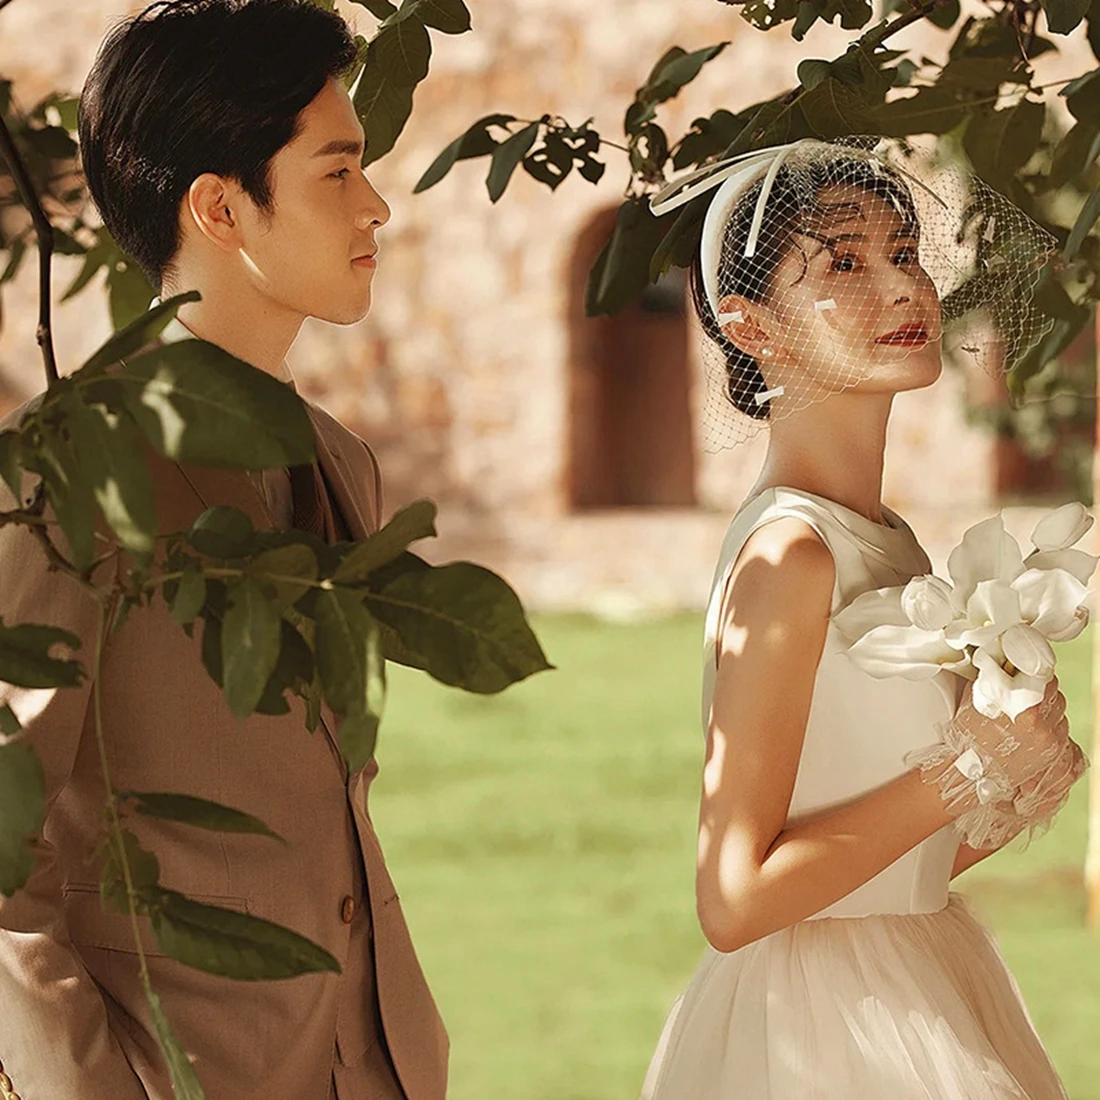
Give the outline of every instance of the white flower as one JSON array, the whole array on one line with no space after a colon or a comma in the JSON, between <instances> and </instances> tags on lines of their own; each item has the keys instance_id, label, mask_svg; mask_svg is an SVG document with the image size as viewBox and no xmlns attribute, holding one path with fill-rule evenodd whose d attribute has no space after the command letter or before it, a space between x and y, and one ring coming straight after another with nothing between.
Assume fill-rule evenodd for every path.
<instances>
[{"instance_id":1,"label":"white flower","mask_svg":"<svg viewBox=\"0 0 1100 1100\"><path fill-rule=\"evenodd\" d=\"M1032 534L1032 542L1039 551L1059 551L1067 549L1080 540L1093 524L1094 519L1080 502L1070 502L1050 512L1039 521Z\"/></svg>"},{"instance_id":2,"label":"white flower","mask_svg":"<svg viewBox=\"0 0 1100 1100\"><path fill-rule=\"evenodd\" d=\"M1054 672L1055 662L1055 654L1047 638L1032 626L1022 623L1010 627L1000 638L1000 645L1006 659L1018 670L1026 675L1039 677L1048 681Z\"/></svg>"},{"instance_id":3,"label":"white flower","mask_svg":"<svg viewBox=\"0 0 1100 1100\"><path fill-rule=\"evenodd\" d=\"M943 630L923 630L915 626L886 624L873 628L852 644L848 651L849 657L867 673L877 678L899 676L911 680L929 680L944 669L965 675L970 661L946 642Z\"/></svg>"},{"instance_id":4,"label":"white flower","mask_svg":"<svg viewBox=\"0 0 1100 1100\"><path fill-rule=\"evenodd\" d=\"M996 641L1007 629L1023 621L1020 596L1011 584L998 579L978 581L965 607L965 615L955 619L946 627L945 636L948 643L961 650L968 646L987 646Z\"/></svg>"},{"instance_id":5,"label":"white flower","mask_svg":"<svg viewBox=\"0 0 1100 1100\"><path fill-rule=\"evenodd\" d=\"M1041 702L1049 679L1020 672L1010 675L1004 670L996 656L979 648L973 654L972 661L979 674L973 685L972 696L973 706L984 716L994 719L1006 713L1013 722L1024 711Z\"/></svg>"},{"instance_id":6,"label":"white flower","mask_svg":"<svg viewBox=\"0 0 1100 1100\"><path fill-rule=\"evenodd\" d=\"M955 607L960 610L964 608L980 582L993 580L1011 582L1025 570L1019 544L1005 531L1002 518L998 515L973 526L966 531L960 544L951 553L948 560L948 569L955 586Z\"/></svg>"},{"instance_id":7,"label":"white flower","mask_svg":"<svg viewBox=\"0 0 1100 1100\"><path fill-rule=\"evenodd\" d=\"M901 608L911 623L920 629L935 631L943 629L953 619L954 611L952 601L953 589L949 583L933 575L914 577L904 588L901 594Z\"/></svg>"},{"instance_id":8,"label":"white flower","mask_svg":"<svg viewBox=\"0 0 1100 1100\"><path fill-rule=\"evenodd\" d=\"M1014 581L1012 587L1019 597L1022 617L1037 631L1052 641L1068 640L1080 634L1088 620L1088 615L1083 606L1088 594L1088 587L1065 569L1028 569Z\"/></svg>"},{"instance_id":9,"label":"white flower","mask_svg":"<svg viewBox=\"0 0 1100 1100\"><path fill-rule=\"evenodd\" d=\"M1097 556L1075 549L1066 549L1053 551L1033 551L1025 560L1025 567L1029 569L1062 569L1068 572L1083 584L1088 582L1096 566Z\"/></svg>"}]
</instances>

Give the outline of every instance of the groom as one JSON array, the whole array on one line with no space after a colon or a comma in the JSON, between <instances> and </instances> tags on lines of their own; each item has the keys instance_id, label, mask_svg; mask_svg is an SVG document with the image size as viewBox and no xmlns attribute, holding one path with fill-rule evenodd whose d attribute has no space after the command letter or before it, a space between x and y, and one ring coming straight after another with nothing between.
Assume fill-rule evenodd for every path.
<instances>
[{"instance_id":1,"label":"groom","mask_svg":"<svg viewBox=\"0 0 1100 1100\"><path fill-rule=\"evenodd\" d=\"M225 803L261 818L288 842L196 830L143 818L127 822L160 861L162 882L199 900L244 911L289 927L331 951L343 972L244 984L183 967L144 940L152 982L211 1100L444 1100L448 1040L422 973L367 810L367 793L377 766L349 774L337 749L333 716L311 737L298 699L288 715L236 721L201 664L199 642L186 637L159 602L134 613L107 643L100 676L109 764L116 789L177 791ZM340 78L356 59L356 44L341 18L301 0L176 0L154 5L110 34L84 89L80 120L81 150L90 190L108 228L164 296L196 288L203 296L179 314L186 330L287 381L284 358L306 316L349 325L369 311L378 240L390 211L359 169L364 135ZM23 1100L169 1100L171 1089L142 990L128 917L100 905L96 868L87 860L100 832L104 795L87 688L21 692L0 683L0 698L22 719L46 772L48 811L34 872L25 889L0 902L0 1064ZM257 528L304 527L330 539L366 537L380 525L378 468L366 443L314 407L318 465L304 477L277 470L256 476L152 460L161 532L181 531L213 504L233 505L249 514ZM71 580L49 572L38 544L20 527L0 529L0 618L60 625L82 638L82 655L94 650L98 608Z\"/></svg>"}]
</instances>

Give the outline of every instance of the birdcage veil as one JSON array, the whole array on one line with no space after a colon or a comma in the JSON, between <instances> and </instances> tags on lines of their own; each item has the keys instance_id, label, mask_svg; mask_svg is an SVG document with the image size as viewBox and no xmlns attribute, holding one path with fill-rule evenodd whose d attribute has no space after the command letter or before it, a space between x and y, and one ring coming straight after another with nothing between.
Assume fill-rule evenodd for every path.
<instances>
[{"instance_id":1,"label":"birdcage veil","mask_svg":"<svg viewBox=\"0 0 1100 1100\"><path fill-rule=\"evenodd\" d=\"M1024 357L1051 325L1031 301L1042 269L1057 241L1008 200L961 167L897 139L854 136L830 141L809 139L762 150L700 169L674 182L651 200L654 214L663 214L711 192L692 283L704 335L703 435L707 450L721 450L752 437L771 422L889 371L937 369L941 352L999 376Z\"/></svg>"}]
</instances>

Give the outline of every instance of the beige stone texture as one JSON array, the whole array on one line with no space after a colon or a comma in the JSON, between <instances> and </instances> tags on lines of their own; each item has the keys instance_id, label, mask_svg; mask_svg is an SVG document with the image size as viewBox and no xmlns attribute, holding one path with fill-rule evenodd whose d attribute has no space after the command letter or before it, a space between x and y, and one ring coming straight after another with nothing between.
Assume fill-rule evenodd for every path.
<instances>
[{"instance_id":1,"label":"beige stone texture","mask_svg":"<svg viewBox=\"0 0 1100 1100\"><path fill-rule=\"evenodd\" d=\"M720 105L735 110L791 87L799 58L834 56L854 36L819 24L800 45L781 30L764 35L712 0L473 0L475 33L455 39L436 34L432 76L416 93L416 112L396 151L371 169L372 179L394 208L393 220L383 231L374 310L366 322L346 330L309 322L292 351L291 362L303 390L367 438L381 456L390 510L422 495L439 500L441 539L428 551L435 560L466 556L502 570L533 607L589 609L618 616L703 604L715 555L728 519L755 477L763 442L696 458L698 508L673 510L622 509L572 515L567 492L572 295L570 270L578 237L595 216L619 203L627 178L624 153L607 149L608 172L597 187L572 176L554 195L521 172L495 208L485 194L486 161L463 162L437 187L416 197L411 189L438 152L477 118L500 110L530 119L549 112L578 123L590 116L612 141L621 136L622 112L657 57L672 44L695 48L728 39L731 46L659 119L674 134ZM964 380L950 370L929 390L899 397L890 433L885 499L908 516L938 562L968 524L994 510L991 437L965 421L961 396ZM136 6L112 0L16 0L0 14L0 72L12 78L27 104L54 87L78 89L104 29ZM0 339L0 402L31 394L39 386L33 273L28 265L18 283L4 291L5 319ZM70 369L108 333L103 298L92 291L56 311L60 361ZM1085 71L1087 47L1074 38L1061 62L1039 60L1044 80ZM930 29L914 29L897 42L942 55L949 37ZM75 273L73 261L58 260L55 286L62 290ZM373 25L365 9L341 2L341 8L366 29ZM702 371L696 355L692 364L695 405Z\"/></svg>"}]
</instances>

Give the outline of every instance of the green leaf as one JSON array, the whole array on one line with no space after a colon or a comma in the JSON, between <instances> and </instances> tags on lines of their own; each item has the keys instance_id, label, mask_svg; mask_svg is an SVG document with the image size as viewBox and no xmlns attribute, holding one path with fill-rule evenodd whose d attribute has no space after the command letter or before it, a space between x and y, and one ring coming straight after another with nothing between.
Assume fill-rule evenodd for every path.
<instances>
[{"instance_id":1,"label":"green leaf","mask_svg":"<svg viewBox=\"0 0 1100 1100\"><path fill-rule=\"evenodd\" d=\"M168 956L198 970L239 980L274 980L317 972L340 972L339 964L329 952L289 929L257 917L196 902L174 891L163 890L150 913L153 932L160 947Z\"/></svg>"},{"instance_id":2,"label":"green leaf","mask_svg":"<svg viewBox=\"0 0 1100 1100\"><path fill-rule=\"evenodd\" d=\"M1096 122L1078 122L1072 127L1055 148L1049 180L1052 187L1061 188L1077 177L1093 164L1100 153L1100 119Z\"/></svg>"},{"instance_id":3,"label":"green leaf","mask_svg":"<svg viewBox=\"0 0 1100 1100\"><path fill-rule=\"evenodd\" d=\"M0 275L0 286L12 280L18 272L28 249L28 243L25 237L19 237L9 244L9 259Z\"/></svg>"},{"instance_id":4,"label":"green leaf","mask_svg":"<svg viewBox=\"0 0 1100 1100\"><path fill-rule=\"evenodd\" d=\"M415 667L423 668L438 681L478 693L495 693L520 680L551 667L525 617L520 601L505 581L490 571L470 563L461 562L434 568L414 567L400 571L377 591L369 591L364 599L374 616L395 631Z\"/></svg>"},{"instance_id":5,"label":"green leaf","mask_svg":"<svg viewBox=\"0 0 1100 1100\"><path fill-rule=\"evenodd\" d=\"M145 990L158 1043L169 1071L174 1100L205 1100L205 1095L190 1059L174 1031L157 994L151 987L147 986Z\"/></svg>"},{"instance_id":6,"label":"green leaf","mask_svg":"<svg viewBox=\"0 0 1100 1100\"><path fill-rule=\"evenodd\" d=\"M176 461L237 469L260 469L309 463L315 455L314 431L304 404L290 387L211 344L198 340L183 340L152 349L126 362L122 379L127 383L127 407L150 442L162 454Z\"/></svg>"},{"instance_id":7,"label":"green leaf","mask_svg":"<svg viewBox=\"0 0 1100 1100\"><path fill-rule=\"evenodd\" d=\"M95 464L86 456L76 454L73 441L64 424L55 417L39 416L38 421L39 435L38 446L31 452L23 452L44 481L50 505L67 543L73 564L81 571L90 565L94 551L95 498L90 476Z\"/></svg>"},{"instance_id":8,"label":"green leaf","mask_svg":"<svg viewBox=\"0 0 1100 1100\"><path fill-rule=\"evenodd\" d=\"M978 175L994 185L1005 187L1032 156L1040 143L1045 116L1045 105L1024 99L1013 106L998 110L987 107L972 112L963 140L963 146Z\"/></svg>"},{"instance_id":9,"label":"green leaf","mask_svg":"<svg viewBox=\"0 0 1100 1100\"><path fill-rule=\"evenodd\" d=\"M612 235L590 273L586 297L586 310L589 316L618 313L638 297L650 280L650 264L666 228L666 221L653 216L645 199L629 199L619 207Z\"/></svg>"},{"instance_id":10,"label":"green leaf","mask_svg":"<svg viewBox=\"0 0 1100 1100\"><path fill-rule=\"evenodd\" d=\"M123 547L136 556L145 557L151 554L157 532L157 521L152 482L136 427L130 419L101 405L86 406L76 393L64 394L60 403L76 454L81 458L87 478L103 516Z\"/></svg>"},{"instance_id":11,"label":"green leaf","mask_svg":"<svg viewBox=\"0 0 1100 1100\"><path fill-rule=\"evenodd\" d=\"M7 486L16 502L20 504L21 486L21 452L22 447L19 433L12 430L0 431L0 479Z\"/></svg>"},{"instance_id":12,"label":"green leaf","mask_svg":"<svg viewBox=\"0 0 1100 1100\"><path fill-rule=\"evenodd\" d=\"M218 832L264 835L285 843L281 837L255 816L215 802L185 794L126 791L118 795L133 801L135 811L143 816L183 823L202 829Z\"/></svg>"},{"instance_id":13,"label":"green leaf","mask_svg":"<svg viewBox=\"0 0 1100 1100\"><path fill-rule=\"evenodd\" d=\"M1042 7L1046 14L1048 27L1051 33L1066 35L1072 32L1081 22L1089 11L1091 0L1042 0Z\"/></svg>"},{"instance_id":14,"label":"green leaf","mask_svg":"<svg viewBox=\"0 0 1100 1100\"><path fill-rule=\"evenodd\" d=\"M136 902L140 908L146 906L149 896L159 888L160 866L155 854L143 848L135 835L127 829L123 829L120 834L129 878L134 890ZM101 880L101 892L106 900L110 900L123 912L129 913L129 901L126 889L126 874L123 870L118 843L113 837L107 845Z\"/></svg>"},{"instance_id":15,"label":"green leaf","mask_svg":"<svg viewBox=\"0 0 1100 1100\"><path fill-rule=\"evenodd\" d=\"M830 62L821 59L807 58L798 64L796 72L798 79L805 89L811 90L819 85L830 76L832 67Z\"/></svg>"},{"instance_id":16,"label":"green leaf","mask_svg":"<svg viewBox=\"0 0 1100 1100\"><path fill-rule=\"evenodd\" d=\"M118 250L105 228L99 231L99 242L85 253L84 262L80 272L61 297L62 302L69 300L86 287L103 267L107 266L115 256L119 255Z\"/></svg>"},{"instance_id":17,"label":"green leaf","mask_svg":"<svg viewBox=\"0 0 1100 1100\"><path fill-rule=\"evenodd\" d=\"M1079 121L1094 125L1100 120L1100 67L1074 80L1061 90L1059 95L1065 97L1070 113Z\"/></svg>"},{"instance_id":18,"label":"green leaf","mask_svg":"<svg viewBox=\"0 0 1100 1100\"><path fill-rule=\"evenodd\" d=\"M942 5L938 5L926 18L931 23L940 29L946 30L951 28L959 20L961 13L961 6L959 0L947 0Z\"/></svg>"},{"instance_id":19,"label":"green leaf","mask_svg":"<svg viewBox=\"0 0 1100 1100\"><path fill-rule=\"evenodd\" d=\"M386 77L379 66L370 64L369 59L357 86L354 102L356 112L365 134L366 144L363 162L364 167L378 160L392 149L403 130L412 110L414 86L398 84Z\"/></svg>"},{"instance_id":20,"label":"green leaf","mask_svg":"<svg viewBox=\"0 0 1100 1100\"><path fill-rule=\"evenodd\" d=\"M317 556L311 547L302 542L294 542L262 552L249 563L248 574L263 583L272 585L279 600L287 605L292 605L313 586L307 582L316 580L318 573Z\"/></svg>"},{"instance_id":21,"label":"green leaf","mask_svg":"<svg viewBox=\"0 0 1100 1100\"><path fill-rule=\"evenodd\" d=\"M399 10L389 16L383 25L393 25L413 17L424 25L451 35L464 33L472 28L470 13L463 0L404 0Z\"/></svg>"},{"instance_id":22,"label":"green leaf","mask_svg":"<svg viewBox=\"0 0 1100 1100\"><path fill-rule=\"evenodd\" d=\"M388 0L351 0L351 2L367 8L375 17L381 20L388 18L399 10Z\"/></svg>"},{"instance_id":23,"label":"green leaf","mask_svg":"<svg viewBox=\"0 0 1100 1100\"><path fill-rule=\"evenodd\" d=\"M488 133L491 126L506 127L510 122L515 121L514 116L502 114L494 114L482 118L447 146L437 157L415 186L414 193L419 193L428 189L442 180L459 160L470 159L491 154L498 144Z\"/></svg>"},{"instance_id":24,"label":"green leaf","mask_svg":"<svg viewBox=\"0 0 1100 1100\"><path fill-rule=\"evenodd\" d=\"M266 596L260 583L249 576L229 587L229 601L222 625L221 638L223 661L223 690L230 708L237 717L243 719L253 712L275 667L279 655L281 614L279 608Z\"/></svg>"},{"instance_id":25,"label":"green leaf","mask_svg":"<svg viewBox=\"0 0 1100 1100\"><path fill-rule=\"evenodd\" d=\"M82 371L88 374L93 373L105 367L127 359L156 340L175 317L183 304L201 299L199 292L193 291L172 297L147 311L109 339L83 366Z\"/></svg>"},{"instance_id":26,"label":"green leaf","mask_svg":"<svg viewBox=\"0 0 1100 1100\"><path fill-rule=\"evenodd\" d=\"M379 34L371 43L366 62L368 70L373 66L377 66L386 78L398 85L415 86L428 75L431 55L431 41L426 26L414 19L405 19L386 23Z\"/></svg>"},{"instance_id":27,"label":"green leaf","mask_svg":"<svg viewBox=\"0 0 1100 1100\"><path fill-rule=\"evenodd\" d=\"M968 115L968 107L953 91L939 87L922 88L914 95L890 101L873 109L873 115L877 131L884 135L901 137L918 134L943 135L954 129Z\"/></svg>"},{"instance_id":28,"label":"green leaf","mask_svg":"<svg viewBox=\"0 0 1100 1100\"><path fill-rule=\"evenodd\" d=\"M375 714L362 714L360 715L347 715L338 719L337 726L339 748L350 772L354 774L361 770L372 758L376 749L380 719ZM379 668L383 667L381 641L374 647L378 655Z\"/></svg>"},{"instance_id":29,"label":"green leaf","mask_svg":"<svg viewBox=\"0 0 1100 1100\"><path fill-rule=\"evenodd\" d=\"M867 106L854 91L832 76L799 97L799 105L808 123L816 135L823 138L833 138L855 133L870 133L875 126L873 116Z\"/></svg>"},{"instance_id":30,"label":"green leaf","mask_svg":"<svg viewBox=\"0 0 1100 1100\"><path fill-rule=\"evenodd\" d=\"M19 687L34 688L51 688L74 687L82 682L85 673L77 660L50 657L50 650L56 645L64 645L73 650L80 649L80 639L65 630L49 626L24 623L7 627L0 617L0 681Z\"/></svg>"},{"instance_id":31,"label":"green leaf","mask_svg":"<svg viewBox=\"0 0 1100 1100\"><path fill-rule=\"evenodd\" d=\"M436 505L428 500L419 500L398 511L389 522L366 541L358 545L346 555L333 575L333 581L339 584L352 585L365 581L371 573L398 557L413 542L436 535Z\"/></svg>"},{"instance_id":32,"label":"green leaf","mask_svg":"<svg viewBox=\"0 0 1100 1100\"><path fill-rule=\"evenodd\" d=\"M1067 262L1074 260L1078 254L1085 239L1097 221L1100 217L1100 186L1088 196L1067 240L1064 254Z\"/></svg>"},{"instance_id":33,"label":"green leaf","mask_svg":"<svg viewBox=\"0 0 1100 1100\"><path fill-rule=\"evenodd\" d=\"M384 676L381 669L382 656L378 625L356 594L337 589L319 593L315 612L316 632L314 648L319 675L326 700L338 715L373 716L377 723L384 701Z\"/></svg>"},{"instance_id":34,"label":"green leaf","mask_svg":"<svg viewBox=\"0 0 1100 1100\"><path fill-rule=\"evenodd\" d=\"M636 93L634 108L628 112L627 133L633 134L654 117L653 110L657 105L673 98L689 83L695 80L707 63L720 55L729 43L727 41L691 52L686 51L679 47L672 47L657 63L645 84Z\"/></svg>"},{"instance_id":35,"label":"green leaf","mask_svg":"<svg viewBox=\"0 0 1100 1100\"><path fill-rule=\"evenodd\" d=\"M147 311L156 293L135 261L122 254L108 265L107 283L112 321L117 330L126 327Z\"/></svg>"},{"instance_id":36,"label":"green leaf","mask_svg":"<svg viewBox=\"0 0 1100 1100\"><path fill-rule=\"evenodd\" d=\"M180 625L192 622L202 609L206 596L206 582L201 570L196 566L188 566L183 571L177 586L175 595L171 603L171 613L175 622Z\"/></svg>"},{"instance_id":37,"label":"green leaf","mask_svg":"<svg viewBox=\"0 0 1100 1100\"><path fill-rule=\"evenodd\" d=\"M197 551L208 556L225 559L241 557L250 552L254 544L255 532L250 518L244 513L230 506L218 505L205 511L196 519L187 535L187 541Z\"/></svg>"},{"instance_id":38,"label":"green leaf","mask_svg":"<svg viewBox=\"0 0 1100 1100\"><path fill-rule=\"evenodd\" d=\"M12 736L20 732L22 726L17 717L8 704L0 705L0 735Z\"/></svg>"},{"instance_id":39,"label":"green leaf","mask_svg":"<svg viewBox=\"0 0 1100 1100\"><path fill-rule=\"evenodd\" d=\"M28 745L18 742L0 744L0 894L10 897L25 884L34 868L35 855L31 843L41 832L44 823L46 807L44 774L38 758Z\"/></svg>"},{"instance_id":40,"label":"green leaf","mask_svg":"<svg viewBox=\"0 0 1100 1100\"><path fill-rule=\"evenodd\" d=\"M487 180L487 186L491 202L496 203L503 194L515 170L527 155L538 136L541 122L534 122L501 143L493 150L491 167Z\"/></svg>"},{"instance_id":41,"label":"green leaf","mask_svg":"<svg viewBox=\"0 0 1100 1100\"><path fill-rule=\"evenodd\" d=\"M300 694L313 682L315 673L314 657L312 650L300 632L284 618L280 625L281 632L279 657L274 670L255 709L258 714L279 715L288 713L290 709L284 694L288 689Z\"/></svg>"}]
</instances>

